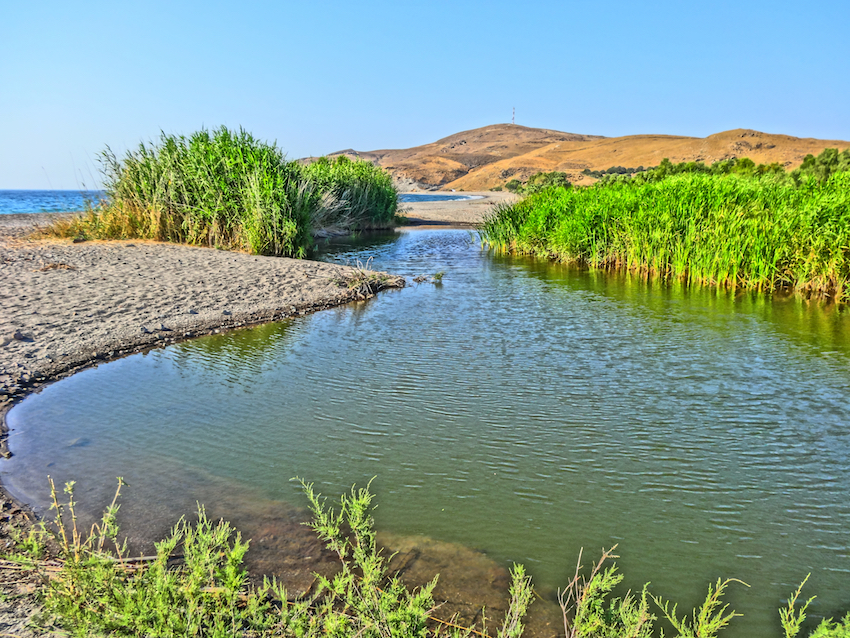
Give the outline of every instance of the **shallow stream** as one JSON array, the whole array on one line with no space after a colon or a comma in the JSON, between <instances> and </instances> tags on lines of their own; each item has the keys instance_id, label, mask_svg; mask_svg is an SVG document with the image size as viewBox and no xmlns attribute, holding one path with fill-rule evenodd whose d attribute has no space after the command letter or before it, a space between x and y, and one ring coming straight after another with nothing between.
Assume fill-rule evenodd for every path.
<instances>
[{"instance_id":1,"label":"shallow stream","mask_svg":"<svg viewBox=\"0 0 850 638\"><path fill-rule=\"evenodd\" d=\"M420 229L334 243L322 257L408 276L446 272L440 283L421 283L371 300L287 322L195 340L89 369L46 388L9 412L11 459L2 463L3 482L16 496L45 508L46 475L78 481L78 501L100 508L109 498L118 475L128 479L123 526L141 538L159 537L199 500L237 522L305 504L291 477L304 476L330 497L375 477L378 527L399 535L422 535L479 549L502 564L525 563L544 597L566 582L582 546L588 562L616 542L629 588L643 585L689 609L703 598L709 581L734 576L751 586L732 584L728 599L741 614L725 636L779 636L778 608L810 571L806 593L817 594L813 615L842 613L850 608L850 319L848 312L799 300L668 285L631 276L588 272L544 261L489 256L469 231Z\"/></svg>"}]
</instances>

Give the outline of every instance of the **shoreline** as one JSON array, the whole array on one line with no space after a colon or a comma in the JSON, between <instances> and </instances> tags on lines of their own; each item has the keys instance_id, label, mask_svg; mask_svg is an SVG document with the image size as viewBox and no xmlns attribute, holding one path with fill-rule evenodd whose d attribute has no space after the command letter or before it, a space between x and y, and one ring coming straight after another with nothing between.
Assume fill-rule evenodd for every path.
<instances>
[{"instance_id":1,"label":"shoreline","mask_svg":"<svg viewBox=\"0 0 850 638\"><path fill-rule=\"evenodd\" d=\"M399 208L399 215L406 217L408 225L413 226L427 225L473 227L482 223L490 209L495 205L516 201L519 196L506 191L464 191L452 193L447 191L417 191L416 194L436 194L473 196L477 199L446 201L414 202L401 202Z\"/></svg>"},{"instance_id":2,"label":"shoreline","mask_svg":"<svg viewBox=\"0 0 850 638\"><path fill-rule=\"evenodd\" d=\"M130 355L194 338L306 315L321 310L373 297L379 290L402 287L407 283L400 277L323 262L259 256L200 247L136 240L74 243L70 240L26 239L31 232L55 218L77 213L0 215L0 271L7 286L0 307L0 458L12 456L7 443L9 432L6 416L15 405L45 386L83 370ZM57 635L32 629L27 623L39 606L33 595L38 579L34 574L0 571L0 590L8 594L0 603L0 632L14 631L18 636ZM0 541L9 549L16 534L26 533L38 519L30 506L9 493L0 480Z\"/></svg>"},{"instance_id":3,"label":"shoreline","mask_svg":"<svg viewBox=\"0 0 850 638\"><path fill-rule=\"evenodd\" d=\"M381 273L387 280L376 285L347 286L361 272L354 268L306 260L256 256L201 247L142 240L72 242L64 239L27 239L30 234L53 221L81 214L79 213L24 213L0 215L0 267L10 288L3 300L0 318L0 457L8 458L6 414L14 405L43 386L102 363L200 336L288 319L373 296L378 290L404 286L404 280ZM439 226L474 227L482 222L488 210L495 204L516 199L510 192L462 192L476 199L402 203L399 212L410 226ZM0 493L9 496L0 483Z\"/></svg>"},{"instance_id":4,"label":"shoreline","mask_svg":"<svg viewBox=\"0 0 850 638\"><path fill-rule=\"evenodd\" d=\"M74 242L66 239L28 239L26 235L52 219L78 213L0 215L0 268L8 285L0 316L0 456L9 458L7 414L19 402L42 387L102 363L198 337L289 319L356 301L365 301L383 289L404 287L404 278L350 268L330 263L274 257L264 257L200 247L139 240ZM450 610L472 624L477 620L481 602L497 614L507 598L507 570L477 551L427 539L392 538L394 552L400 551L400 562L392 566L418 587L432 579L435 559L440 563L441 580L437 592ZM7 594L0 602L0 631L28 637L61 635L29 626L29 619L41 608L35 596L39 578L33 573L0 571L0 592ZM412 226L475 226L498 196L452 202L419 202L407 205ZM10 494L0 480L0 541L9 549L16 534L26 534L38 520L32 508ZM527 619L532 634L551 636L557 623L550 605L540 602ZM459 551L486 585L472 588L454 565Z\"/></svg>"}]
</instances>

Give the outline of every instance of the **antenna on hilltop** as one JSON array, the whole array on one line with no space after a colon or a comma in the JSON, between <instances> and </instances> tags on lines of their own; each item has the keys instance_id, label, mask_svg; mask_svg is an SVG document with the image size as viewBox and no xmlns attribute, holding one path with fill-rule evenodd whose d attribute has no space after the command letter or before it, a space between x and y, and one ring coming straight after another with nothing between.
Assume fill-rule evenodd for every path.
<instances>
[{"instance_id":1,"label":"antenna on hilltop","mask_svg":"<svg viewBox=\"0 0 850 638\"><path fill-rule=\"evenodd\" d=\"M512 125L515 125L515 107L513 107L512 112Z\"/></svg>"}]
</instances>

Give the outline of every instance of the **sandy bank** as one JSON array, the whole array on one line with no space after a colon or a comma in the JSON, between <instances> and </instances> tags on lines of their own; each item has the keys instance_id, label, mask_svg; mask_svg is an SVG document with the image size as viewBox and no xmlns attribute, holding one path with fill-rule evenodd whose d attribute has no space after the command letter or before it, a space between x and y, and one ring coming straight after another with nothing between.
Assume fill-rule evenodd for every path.
<instances>
[{"instance_id":1,"label":"sandy bank","mask_svg":"<svg viewBox=\"0 0 850 638\"><path fill-rule=\"evenodd\" d=\"M481 223L494 204L518 200L517 196L509 192L503 191L489 191L454 193L436 191L432 194L452 194L482 197L480 199L453 201L419 202L406 202L401 205L401 212L413 225L429 224L462 225L476 225Z\"/></svg>"},{"instance_id":2,"label":"sandy bank","mask_svg":"<svg viewBox=\"0 0 850 638\"><path fill-rule=\"evenodd\" d=\"M319 262L249 255L181 245L137 241L113 242L28 241L20 236L30 229L18 219L0 219L0 277L4 283L0 300L0 419L13 402L40 385L90 365L195 336L295 316L370 296L376 288L351 285L358 272L353 269ZM403 280L393 278L386 287L403 285Z\"/></svg>"}]
</instances>

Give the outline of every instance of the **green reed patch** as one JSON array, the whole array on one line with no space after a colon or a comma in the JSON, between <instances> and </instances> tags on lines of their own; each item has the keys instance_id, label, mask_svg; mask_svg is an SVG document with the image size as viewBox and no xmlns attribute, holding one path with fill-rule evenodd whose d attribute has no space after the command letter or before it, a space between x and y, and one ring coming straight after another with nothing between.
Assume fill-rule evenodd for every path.
<instances>
[{"instance_id":1,"label":"green reed patch","mask_svg":"<svg viewBox=\"0 0 850 638\"><path fill-rule=\"evenodd\" d=\"M332 200L346 203L342 210L330 209L332 215L326 219L313 219L313 227L325 227L343 225L347 227L354 226L361 228L386 228L394 223L398 204L398 195L389 173L367 161L353 161L344 156L339 156L333 160L323 157L305 167L305 172L308 179L319 192L327 194ZM328 209L317 209L319 213L326 214Z\"/></svg>"},{"instance_id":2,"label":"green reed patch","mask_svg":"<svg viewBox=\"0 0 850 638\"><path fill-rule=\"evenodd\" d=\"M140 145L120 159L108 147L101 157L106 203L79 218L55 224L47 231L58 236L98 239L143 238L242 250L255 254L303 257L312 245L312 233L328 226L343 230L390 225L394 217L397 194L388 175L370 163L346 160L318 162L315 168L287 160L278 147L261 142L243 130L232 131L222 127L213 131L201 130L187 137L162 133L158 142Z\"/></svg>"},{"instance_id":3,"label":"green reed patch","mask_svg":"<svg viewBox=\"0 0 850 638\"><path fill-rule=\"evenodd\" d=\"M652 182L627 181L574 189L550 188L513 204L498 206L482 226L483 241L498 252L540 255L592 267L631 269L696 283L767 290L789 287L800 292L848 301L850 290L850 172L838 172L823 180L808 178L798 184L762 178L694 173L676 175Z\"/></svg>"}]
</instances>

